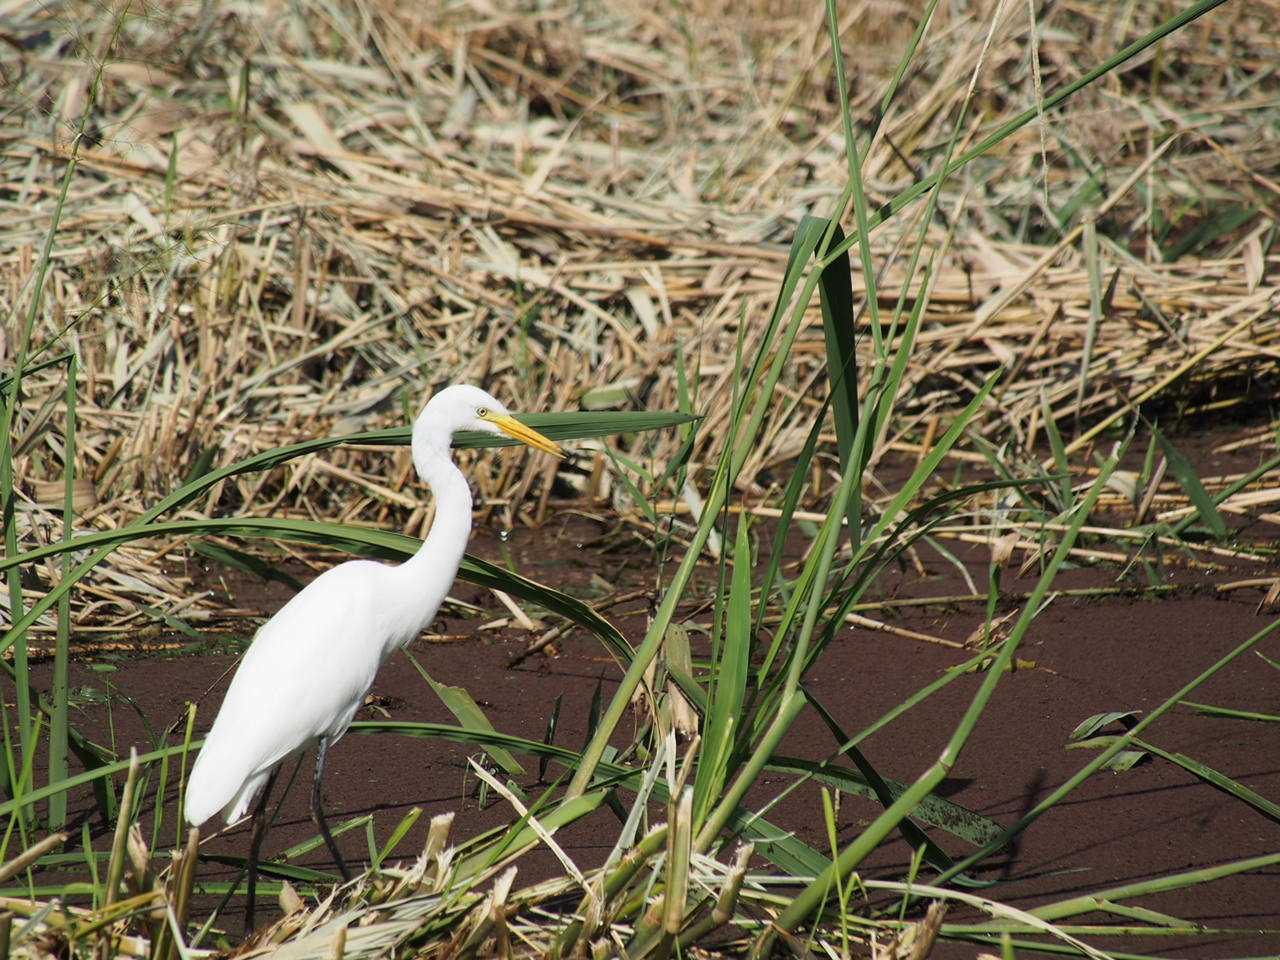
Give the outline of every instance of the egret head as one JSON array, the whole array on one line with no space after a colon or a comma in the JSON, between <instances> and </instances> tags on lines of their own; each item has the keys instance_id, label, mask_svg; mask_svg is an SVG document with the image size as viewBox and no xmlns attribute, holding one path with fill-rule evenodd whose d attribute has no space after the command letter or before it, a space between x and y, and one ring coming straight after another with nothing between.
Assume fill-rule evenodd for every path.
<instances>
[{"instance_id":1,"label":"egret head","mask_svg":"<svg viewBox=\"0 0 1280 960\"><path fill-rule=\"evenodd\" d=\"M431 398L414 424L413 441L415 448L422 442L442 443L447 447L449 439L456 432L468 430L504 436L559 457L564 455L558 444L515 419L501 402L480 388L465 384L455 384L440 391Z\"/></svg>"}]
</instances>

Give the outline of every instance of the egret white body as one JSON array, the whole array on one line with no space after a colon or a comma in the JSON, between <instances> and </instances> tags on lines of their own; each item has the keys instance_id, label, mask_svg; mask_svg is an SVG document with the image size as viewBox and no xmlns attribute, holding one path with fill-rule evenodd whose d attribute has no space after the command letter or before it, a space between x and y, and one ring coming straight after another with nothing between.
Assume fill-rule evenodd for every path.
<instances>
[{"instance_id":1,"label":"egret white body","mask_svg":"<svg viewBox=\"0 0 1280 960\"><path fill-rule=\"evenodd\" d=\"M463 429L502 434L559 456L559 446L512 418L497 400L475 386L454 385L439 392L427 404L412 426L412 454L417 473L435 495L436 513L429 533L415 556L397 566L363 559L344 563L318 576L262 626L242 660L193 768L186 788L185 817L197 826L220 811L229 824L246 815L284 760L313 745L319 746L312 802L312 813L344 877L347 872L322 816L319 788L326 749L346 732L385 659L430 624L454 580L470 534L472 500L469 485L450 455L452 435ZM250 857L250 909L260 831L256 829Z\"/></svg>"}]
</instances>

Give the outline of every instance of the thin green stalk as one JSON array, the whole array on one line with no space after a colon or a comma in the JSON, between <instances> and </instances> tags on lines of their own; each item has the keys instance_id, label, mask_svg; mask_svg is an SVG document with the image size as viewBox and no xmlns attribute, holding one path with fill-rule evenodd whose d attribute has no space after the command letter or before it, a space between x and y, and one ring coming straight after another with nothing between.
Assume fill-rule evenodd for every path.
<instances>
[{"instance_id":1,"label":"thin green stalk","mask_svg":"<svg viewBox=\"0 0 1280 960\"><path fill-rule=\"evenodd\" d=\"M70 628L70 594L64 594L58 603L57 634L50 694L51 702L48 783L54 785L65 779L68 772L67 756L68 740L68 675ZM71 356L67 365L66 420L64 455L65 490L63 520L63 543L72 540L75 513L74 504L77 422L76 398L77 372L76 358ZM49 825L51 829L60 829L66 822L66 794L59 792L50 796L48 808ZM65 553L62 559L62 575L66 578L71 568L71 553Z\"/></svg>"},{"instance_id":2,"label":"thin green stalk","mask_svg":"<svg viewBox=\"0 0 1280 960\"><path fill-rule=\"evenodd\" d=\"M110 906L117 899L125 865L127 839L133 816L134 796L141 764L137 751L132 749L117 819L108 866L107 881L103 905Z\"/></svg>"},{"instance_id":3,"label":"thin green stalk","mask_svg":"<svg viewBox=\"0 0 1280 960\"><path fill-rule=\"evenodd\" d=\"M38 261L29 305L19 338L13 373L9 381L7 401L0 403L0 515L3 519L6 552L11 556L17 552L16 530L14 520L14 495L11 433L17 408L21 400L21 386L32 334L42 301L45 283L52 259L53 246L78 164L80 146L97 102L106 61L104 56L94 73L84 108L78 120L51 220ZM19 630L19 621L35 621L22 615L22 591L19 571L15 570L7 578L13 638L4 644L14 646L14 665L18 675L16 686L19 741L23 754L35 749L35 745L31 738L31 711L27 664L26 624ZM116 19L107 49L112 48L124 21L123 11Z\"/></svg>"},{"instance_id":4,"label":"thin green stalk","mask_svg":"<svg viewBox=\"0 0 1280 960\"><path fill-rule=\"evenodd\" d=\"M1227 0L1201 0L1190 7L1166 21L1144 36L1129 44L1102 63L1003 124L976 145L957 158L943 170L916 182L869 216L868 227L872 230L886 222L933 187L940 176L946 177L987 153L1021 128L1059 105L1073 95L1183 27L1224 3ZM859 239L852 237L830 250L832 255L848 249Z\"/></svg>"},{"instance_id":5,"label":"thin green stalk","mask_svg":"<svg viewBox=\"0 0 1280 960\"><path fill-rule=\"evenodd\" d=\"M655 827L622 857L615 868L604 879L602 886L602 898L607 903L627 886L635 875L667 842L669 828L666 824ZM566 927L549 953L552 958L563 956L574 947L583 929L582 921L576 919ZM585 899L577 912L582 915L589 905Z\"/></svg>"},{"instance_id":6,"label":"thin green stalk","mask_svg":"<svg viewBox=\"0 0 1280 960\"><path fill-rule=\"evenodd\" d=\"M901 86L902 80L931 22L939 0L930 0L908 44L874 116L869 124L868 135L868 145L870 146L893 100Z\"/></svg>"},{"instance_id":7,"label":"thin green stalk","mask_svg":"<svg viewBox=\"0 0 1280 960\"><path fill-rule=\"evenodd\" d=\"M182 828L185 821L185 798L187 783L188 760L193 746L194 729L197 711L197 705L193 702L188 702L186 723L182 742L179 746L180 752L180 762L178 788L178 797L175 828L175 846L180 845L182 840Z\"/></svg>"},{"instance_id":8,"label":"thin green stalk","mask_svg":"<svg viewBox=\"0 0 1280 960\"><path fill-rule=\"evenodd\" d=\"M806 698L800 693L791 690L783 699L771 723L748 760L741 767L733 783L707 817L694 842L694 850L699 853L705 853L732 817L737 807L750 788L755 785L761 772L795 719L806 703Z\"/></svg>"},{"instance_id":9,"label":"thin green stalk","mask_svg":"<svg viewBox=\"0 0 1280 960\"><path fill-rule=\"evenodd\" d=\"M1029 911L1033 916L1048 921L1085 914L1104 909L1106 901L1116 901L1161 893L1205 883L1241 873L1265 869L1280 863L1280 852L1264 855L1118 886L1042 906Z\"/></svg>"},{"instance_id":10,"label":"thin green stalk","mask_svg":"<svg viewBox=\"0 0 1280 960\"><path fill-rule=\"evenodd\" d=\"M23 848L29 846L28 823L24 815L25 807L16 801L25 796L29 796L33 777L32 769L36 753L32 750L22 758L21 766L14 775L13 783L15 801L8 805L10 818L3 841L0 845L0 863L7 858L8 846L16 827ZM12 748L8 730L7 711L0 711L5 719L5 742L7 758L12 769L14 762ZM33 742L38 742L42 728L43 714L37 714L32 735Z\"/></svg>"},{"instance_id":11,"label":"thin green stalk","mask_svg":"<svg viewBox=\"0 0 1280 960\"><path fill-rule=\"evenodd\" d=\"M1083 241L1088 282L1090 308L1081 358L1075 401L1075 421L1078 426L1089 378L1089 371L1098 329L1102 319L1102 281L1096 220L1092 216L1084 222Z\"/></svg>"},{"instance_id":12,"label":"thin green stalk","mask_svg":"<svg viewBox=\"0 0 1280 960\"><path fill-rule=\"evenodd\" d=\"M870 244L866 240L869 236L868 209L859 156L852 123L852 117L839 34L839 19L836 0L826 0L827 18L834 66L836 87L839 98L849 172L857 229L859 254L863 275L865 293L873 340L874 352L878 359L884 354L884 348L874 270L871 258Z\"/></svg>"}]
</instances>

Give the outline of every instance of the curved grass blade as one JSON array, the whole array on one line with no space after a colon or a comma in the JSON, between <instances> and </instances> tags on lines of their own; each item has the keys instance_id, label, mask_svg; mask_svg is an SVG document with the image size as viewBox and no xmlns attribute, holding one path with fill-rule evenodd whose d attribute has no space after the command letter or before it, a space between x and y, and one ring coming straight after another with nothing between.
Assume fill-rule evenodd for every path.
<instances>
[{"instance_id":1,"label":"curved grass blade","mask_svg":"<svg viewBox=\"0 0 1280 960\"><path fill-rule=\"evenodd\" d=\"M916 818L977 846L990 842L1001 832L1000 824L964 807L931 793L921 803L911 815ZM776 754L764 768L770 771L803 775L844 792L875 800L880 799L876 788L863 774L823 761L817 761ZM907 789L908 785L885 777L882 781L891 804ZM857 748L845 746L846 750Z\"/></svg>"},{"instance_id":2,"label":"curved grass blade","mask_svg":"<svg viewBox=\"0 0 1280 960\"><path fill-rule=\"evenodd\" d=\"M1241 710L1189 701L1183 701L1183 705L1203 715L1232 719L1240 719L1259 722L1280 722L1280 715Z\"/></svg>"},{"instance_id":3,"label":"curved grass blade","mask_svg":"<svg viewBox=\"0 0 1280 960\"><path fill-rule=\"evenodd\" d=\"M428 674L417 659L407 649L403 651L418 672L463 727L474 731L486 733L493 732L495 728L467 690L461 687L438 682ZM504 772L511 776L524 775L524 769L506 749L498 747L490 747L487 752Z\"/></svg>"},{"instance_id":4,"label":"curved grass blade","mask_svg":"<svg viewBox=\"0 0 1280 960\"><path fill-rule=\"evenodd\" d=\"M1280 853L1272 853L1259 856L1124 885L1034 908L1028 912L1043 920L1055 920L1103 909L1106 902L1124 900L1189 887L1241 873L1264 869L1280 863Z\"/></svg>"},{"instance_id":5,"label":"curved grass blade","mask_svg":"<svg viewBox=\"0 0 1280 960\"><path fill-rule=\"evenodd\" d=\"M1134 738L1131 742L1132 746L1161 758L1180 767L1199 779L1250 806L1273 821L1280 823L1280 806L1239 782L1215 769L1182 753L1167 750L1139 738ZM1091 744L1109 746L1117 737L1096 737Z\"/></svg>"},{"instance_id":6,"label":"curved grass blade","mask_svg":"<svg viewBox=\"0 0 1280 960\"><path fill-rule=\"evenodd\" d=\"M192 500L219 482L233 476L272 468L307 454L344 445L359 446L408 445L411 431L404 427L307 441L268 450L203 475L180 487L144 513L138 520L118 532L125 532L151 523L165 513ZM580 439L680 425L696 419L694 415L678 413L619 412L549 413L522 415L519 419L555 440ZM70 571L20 618L16 619L0 641L0 654L9 648L46 611L111 552L119 542L112 541ZM455 445L469 447L502 446L511 444L507 438L475 433L455 435Z\"/></svg>"},{"instance_id":7,"label":"curved grass blade","mask_svg":"<svg viewBox=\"0 0 1280 960\"><path fill-rule=\"evenodd\" d=\"M1214 535L1221 538L1227 535L1227 527L1213 500L1206 491L1190 461L1178 451L1159 429L1153 426L1152 430L1162 448L1170 468L1195 508L1197 513Z\"/></svg>"},{"instance_id":8,"label":"curved grass blade","mask_svg":"<svg viewBox=\"0 0 1280 960\"><path fill-rule=\"evenodd\" d=\"M92 548L109 551L121 543L156 536L198 536L210 534L261 539L288 539L385 559L400 560L412 555L422 543L415 538L377 529L304 520L276 518L219 518L213 519L157 522L83 535L73 540L53 543L14 557L0 558L0 570L64 552ZM465 555L459 569L459 578L478 585L500 590L543 607L589 630L602 640L614 655L626 661L632 656L629 644L614 627L582 601L474 557Z\"/></svg>"}]
</instances>

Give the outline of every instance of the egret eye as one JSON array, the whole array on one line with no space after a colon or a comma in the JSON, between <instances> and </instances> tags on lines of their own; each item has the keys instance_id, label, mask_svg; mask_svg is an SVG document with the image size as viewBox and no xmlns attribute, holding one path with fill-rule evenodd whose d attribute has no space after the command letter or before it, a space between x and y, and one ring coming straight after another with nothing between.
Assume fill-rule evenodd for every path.
<instances>
[{"instance_id":1,"label":"egret eye","mask_svg":"<svg viewBox=\"0 0 1280 960\"><path fill-rule=\"evenodd\" d=\"M484 407L477 408L477 416L482 419L487 419L489 416L489 412L488 408Z\"/></svg>"}]
</instances>

